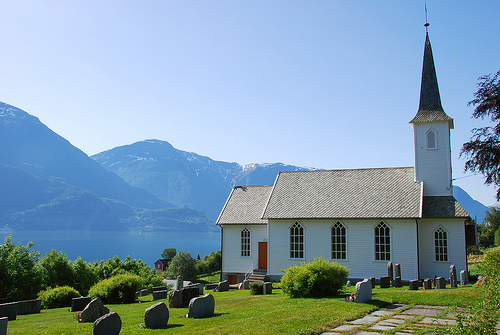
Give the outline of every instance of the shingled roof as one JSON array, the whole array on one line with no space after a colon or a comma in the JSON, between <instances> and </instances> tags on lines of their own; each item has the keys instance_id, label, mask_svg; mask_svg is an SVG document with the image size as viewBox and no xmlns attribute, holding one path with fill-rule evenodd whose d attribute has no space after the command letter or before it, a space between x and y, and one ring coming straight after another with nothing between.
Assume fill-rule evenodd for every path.
<instances>
[{"instance_id":1,"label":"shingled roof","mask_svg":"<svg viewBox=\"0 0 500 335\"><path fill-rule=\"evenodd\" d=\"M267 224L267 220L262 219L262 213L271 192L273 186L238 186L233 189L216 223L217 225L234 224Z\"/></svg>"},{"instance_id":2,"label":"shingled roof","mask_svg":"<svg viewBox=\"0 0 500 335\"><path fill-rule=\"evenodd\" d=\"M421 216L422 183L414 181L414 168L390 168L339 170L310 171L304 172L283 172L279 174L264 212L263 217L267 219L333 218L417 218Z\"/></svg>"},{"instance_id":3,"label":"shingled roof","mask_svg":"<svg viewBox=\"0 0 500 335\"><path fill-rule=\"evenodd\" d=\"M429 36L426 34L422 72L419 109L415 117L409 123L420 123L442 121L447 121L450 125L450 129L453 129L453 119L444 112L441 102L437 79Z\"/></svg>"},{"instance_id":4,"label":"shingled roof","mask_svg":"<svg viewBox=\"0 0 500 335\"><path fill-rule=\"evenodd\" d=\"M427 196L423 198L423 212L422 217L426 218L427 217L461 217L466 218L470 217L464 208L456 201L454 197L450 196Z\"/></svg>"}]
</instances>

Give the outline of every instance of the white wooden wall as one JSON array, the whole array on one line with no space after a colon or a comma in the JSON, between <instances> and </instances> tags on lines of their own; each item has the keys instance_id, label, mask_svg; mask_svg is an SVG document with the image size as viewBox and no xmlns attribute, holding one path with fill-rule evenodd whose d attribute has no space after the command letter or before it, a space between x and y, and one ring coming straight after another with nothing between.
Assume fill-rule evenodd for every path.
<instances>
[{"instance_id":1,"label":"white wooden wall","mask_svg":"<svg viewBox=\"0 0 500 335\"><path fill-rule=\"evenodd\" d=\"M267 241L267 225L223 225L222 250L223 257L222 272L238 273L246 273L252 264L257 268L258 262L258 242L262 242ZM251 234L251 244L250 257L241 257L241 232L246 226Z\"/></svg>"},{"instance_id":2,"label":"white wooden wall","mask_svg":"<svg viewBox=\"0 0 500 335\"><path fill-rule=\"evenodd\" d=\"M450 134L449 126L447 122L440 123L418 124L414 125L415 157L415 165L416 181L424 181L424 196L453 196L451 185L451 157ZM426 149L426 132L432 127L437 133L437 143L438 149Z\"/></svg>"},{"instance_id":3,"label":"white wooden wall","mask_svg":"<svg viewBox=\"0 0 500 335\"><path fill-rule=\"evenodd\" d=\"M435 276L449 278L449 271L450 265L455 265L458 279L461 270L466 270L466 249L464 221L459 219L443 219L441 220L419 220L419 241L420 263L420 273L422 278L432 278ZM448 239L448 262L439 262L435 261L434 243L434 231L441 226L447 231Z\"/></svg>"},{"instance_id":4,"label":"white wooden wall","mask_svg":"<svg viewBox=\"0 0 500 335\"><path fill-rule=\"evenodd\" d=\"M331 237L330 228L338 220L299 220L305 229L305 260L289 259L289 227L296 221L288 220L270 220L268 224L269 237L268 248L268 275L283 275L282 270L286 270L290 265L312 260L316 257L321 256L329 260L331 256ZM387 275L387 261L375 261L374 250L374 228L381 220L340 220L347 227L347 260L337 261L351 270L349 278L363 278L374 277L379 278ZM401 264L402 280L408 280L417 279L417 255L416 224L414 220L384 220L391 228L391 232L392 262Z\"/></svg>"}]
</instances>

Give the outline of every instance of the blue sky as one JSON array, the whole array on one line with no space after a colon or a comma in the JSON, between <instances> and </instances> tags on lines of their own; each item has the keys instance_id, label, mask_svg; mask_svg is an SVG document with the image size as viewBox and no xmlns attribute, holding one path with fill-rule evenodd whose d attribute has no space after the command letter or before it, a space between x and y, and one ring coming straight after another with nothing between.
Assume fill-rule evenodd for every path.
<instances>
[{"instance_id":1,"label":"blue sky","mask_svg":"<svg viewBox=\"0 0 500 335\"><path fill-rule=\"evenodd\" d=\"M215 159L241 163L276 162L327 169L414 166L413 135L408 123L417 112L425 32L424 1L292 1L131 1L121 0L23 1L0 1L0 101L14 105L40 118L43 123L89 155L118 146L152 138L168 141L178 149L195 152ZM472 107L466 106L475 91L478 76L499 71L500 1L447 1L427 0L429 30L444 110L456 121L452 136L453 173L456 185L461 186L474 198L487 205L495 202L493 188L484 186L482 177L463 174L464 160L458 157L461 145L471 137L470 129L488 123L471 119Z\"/></svg>"}]
</instances>

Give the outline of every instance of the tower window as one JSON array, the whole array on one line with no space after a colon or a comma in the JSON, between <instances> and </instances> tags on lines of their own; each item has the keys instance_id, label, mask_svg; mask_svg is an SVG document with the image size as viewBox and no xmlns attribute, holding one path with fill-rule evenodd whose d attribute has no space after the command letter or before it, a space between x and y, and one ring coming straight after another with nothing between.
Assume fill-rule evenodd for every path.
<instances>
[{"instance_id":1,"label":"tower window","mask_svg":"<svg viewBox=\"0 0 500 335\"><path fill-rule=\"evenodd\" d=\"M437 149L437 134L435 130L431 128L431 129L428 130L426 134L426 148L429 149Z\"/></svg>"}]
</instances>

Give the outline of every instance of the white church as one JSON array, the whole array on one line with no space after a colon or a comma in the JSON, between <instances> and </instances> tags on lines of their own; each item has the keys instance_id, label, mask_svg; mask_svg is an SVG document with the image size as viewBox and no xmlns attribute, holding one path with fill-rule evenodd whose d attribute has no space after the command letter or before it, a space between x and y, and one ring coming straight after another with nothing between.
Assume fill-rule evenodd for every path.
<instances>
[{"instance_id":1,"label":"white church","mask_svg":"<svg viewBox=\"0 0 500 335\"><path fill-rule=\"evenodd\" d=\"M419 107L418 112L410 122L414 135L415 167L284 172L279 173L273 186L238 186L233 188L216 222L222 228L222 279L234 283L242 282L253 270L265 274L268 281L278 281L289 266L310 261L319 256L347 267L351 271L349 277L355 279L387 276L387 262L400 263L402 280L426 279L436 276L448 278L450 265L456 265L457 272L467 270L466 251L466 226L471 217L453 197L452 183L450 131L454 127L453 119L444 112L441 103L430 41L426 33Z\"/></svg>"}]
</instances>

